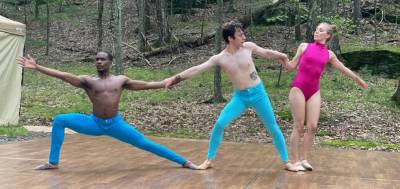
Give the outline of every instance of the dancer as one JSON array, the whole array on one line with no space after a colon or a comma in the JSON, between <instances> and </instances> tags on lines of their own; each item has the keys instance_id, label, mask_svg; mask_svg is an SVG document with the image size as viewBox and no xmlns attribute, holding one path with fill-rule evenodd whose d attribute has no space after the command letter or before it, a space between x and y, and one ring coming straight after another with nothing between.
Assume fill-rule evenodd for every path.
<instances>
[{"instance_id":1,"label":"dancer","mask_svg":"<svg viewBox=\"0 0 400 189\"><path fill-rule=\"evenodd\" d=\"M199 65L190 68L168 79L166 86L170 86L199 74L216 66L220 66L231 81L234 88L232 98L224 108L213 128L210 140L208 152L208 158L198 167L201 169L206 169L211 167L223 137L223 132L225 127L239 116L242 112L251 107L255 109L258 116L264 124L265 128L271 135L275 146L280 156L285 168L289 170L293 169L292 164L288 162L288 158L285 141L284 137L275 119L274 113L263 83L258 76L252 58L253 53L257 55L278 60L281 64L286 65L288 61L287 55L279 52L262 48L251 42L245 42L246 38L241 23L234 20L223 25L222 35L224 40L227 44L226 48L218 54L213 56L207 61Z\"/></svg>"},{"instance_id":2,"label":"dancer","mask_svg":"<svg viewBox=\"0 0 400 189\"><path fill-rule=\"evenodd\" d=\"M82 76L76 76L72 74L48 68L37 64L35 60L28 55L28 57L22 57L18 59L18 63L24 68L32 69L40 72L46 75L60 79L76 87L84 89L92 103L93 114L87 115L78 113L60 114L54 117L52 125L51 140L51 148L48 162L35 168L37 170L58 169L60 152L64 139L64 132L65 128L69 128L81 134L96 136L107 135L129 144L157 155L179 164L186 168L197 169L197 166L169 149L154 142L146 138L143 134L127 123L126 123L118 112L120 97L123 89L134 90L159 89L165 87L165 81L157 82L147 82L130 79L123 75L114 76L110 74L110 69L113 57L109 52L101 51L96 54L96 61L95 65L98 73L98 77Z\"/></svg>"},{"instance_id":3,"label":"dancer","mask_svg":"<svg viewBox=\"0 0 400 189\"><path fill-rule=\"evenodd\" d=\"M325 23L320 23L317 27L314 33L314 43L303 43L299 46L295 57L289 62L288 69L293 70L298 66L298 71L296 76L292 83L289 96L289 102L294 122L294 126L290 140L292 155L296 169L300 171L313 170L313 168L307 160L307 153L313 143L314 138L317 131L317 126L319 118L321 102L320 91L320 77L327 63L331 63L333 67L334 67L353 80L360 86L366 90L369 86L358 76L340 62L334 53L326 48L326 44L332 38L335 26ZM306 119L307 132L304 131L304 123ZM302 137L304 138L303 144L300 142Z\"/></svg>"}]
</instances>

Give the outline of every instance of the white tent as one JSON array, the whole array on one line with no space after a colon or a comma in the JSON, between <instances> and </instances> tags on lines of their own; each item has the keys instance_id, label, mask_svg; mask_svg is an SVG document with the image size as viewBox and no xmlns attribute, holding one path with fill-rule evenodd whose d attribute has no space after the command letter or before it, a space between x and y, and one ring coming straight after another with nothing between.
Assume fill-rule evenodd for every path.
<instances>
[{"instance_id":1,"label":"white tent","mask_svg":"<svg viewBox=\"0 0 400 189\"><path fill-rule=\"evenodd\" d=\"M19 113L21 93L21 88L22 70L20 66L16 64L16 59L23 55L23 51L25 39L26 28L24 24L17 22L11 20L0 15L0 125L13 124L17 124L19 119Z\"/></svg>"}]
</instances>

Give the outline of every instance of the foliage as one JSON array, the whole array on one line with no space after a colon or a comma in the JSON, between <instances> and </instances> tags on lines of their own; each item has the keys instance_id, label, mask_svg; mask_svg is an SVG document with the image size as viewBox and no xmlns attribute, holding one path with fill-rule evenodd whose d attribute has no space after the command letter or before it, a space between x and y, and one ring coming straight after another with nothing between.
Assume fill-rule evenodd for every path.
<instances>
[{"instance_id":1,"label":"foliage","mask_svg":"<svg viewBox=\"0 0 400 189\"><path fill-rule=\"evenodd\" d=\"M391 149L395 150L400 149L400 145L398 144L390 144L384 143L377 141L368 140L362 139L347 139L345 140L334 140L322 141L321 144L324 145L337 147L341 147L356 148L367 149L371 150L376 148Z\"/></svg>"},{"instance_id":2,"label":"foliage","mask_svg":"<svg viewBox=\"0 0 400 189\"><path fill-rule=\"evenodd\" d=\"M329 17L325 16L319 16L318 18L318 22L326 22L330 24L332 24L336 26L336 30L335 35L342 35L346 33L354 33L357 26L356 26L350 18L347 18L336 15L336 16Z\"/></svg>"},{"instance_id":3,"label":"foliage","mask_svg":"<svg viewBox=\"0 0 400 189\"><path fill-rule=\"evenodd\" d=\"M23 127L14 125L10 125L6 126L0 126L0 136L14 137L21 136L26 136L28 134L28 130Z\"/></svg>"},{"instance_id":4,"label":"foliage","mask_svg":"<svg viewBox=\"0 0 400 189\"><path fill-rule=\"evenodd\" d=\"M217 0L168 0L168 7L169 11L167 12L171 12L171 4L172 6L172 10L173 14L188 14L192 13L194 7L195 8L205 8L205 3L210 4L216 4L217 2ZM234 0L224 0L224 2L232 1Z\"/></svg>"},{"instance_id":5,"label":"foliage","mask_svg":"<svg viewBox=\"0 0 400 189\"><path fill-rule=\"evenodd\" d=\"M265 20L267 25L273 25L278 24L283 25L287 25L286 21L289 21L289 25L292 26L299 23L295 23L295 18L296 16L300 16L300 23L306 22L308 18L308 10L305 4L300 2L297 0L291 0L279 6L271 9L271 12L268 12L266 17Z\"/></svg>"}]
</instances>

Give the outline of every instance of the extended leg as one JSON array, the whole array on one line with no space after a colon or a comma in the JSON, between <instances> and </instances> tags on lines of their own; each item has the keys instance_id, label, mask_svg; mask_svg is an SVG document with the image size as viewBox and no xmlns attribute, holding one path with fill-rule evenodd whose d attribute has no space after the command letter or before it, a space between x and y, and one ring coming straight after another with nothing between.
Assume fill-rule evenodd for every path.
<instances>
[{"instance_id":1,"label":"extended leg","mask_svg":"<svg viewBox=\"0 0 400 189\"><path fill-rule=\"evenodd\" d=\"M65 128L69 128L79 133L89 135L98 136L104 134L97 126L90 116L82 114L76 113L71 113L69 114L60 114L54 117L52 125L51 142L51 146L49 158L49 163L35 168L35 169L39 170L50 169L59 168L53 165L58 165L61 148L64 140L65 132Z\"/></svg>"},{"instance_id":2,"label":"extended leg","mask_svg":"<svg viewBox=\"0 0 400 189\"><path fill-rule=\"evenodd\" d=\"M238 97L234 95L230 102L225 106L220 115L212 130L212 131L209 144L208 154L208 158L203 164L198 167L201 169L206 169L210 167L211 167L211 161L215 159L216 153L219 147L223 137L223 132L225 127L231 122L235 119L244 111L246 107L242 101Z\"/></svg>"},{"instance_id":3,"label":"extended leg","mask_svg":"<svg viewBox=\"0 0 400 189\"><path fill-rule=\"evenodd\" d=\"M177 163L185 167L194 168L187 160L180 155L167 148L148 139L136 129L123 121L121 121L109 129L106 134L111 136L121 141L125 142L141 149L152 153L169 160Z\"/></svg>"}]
</instances>

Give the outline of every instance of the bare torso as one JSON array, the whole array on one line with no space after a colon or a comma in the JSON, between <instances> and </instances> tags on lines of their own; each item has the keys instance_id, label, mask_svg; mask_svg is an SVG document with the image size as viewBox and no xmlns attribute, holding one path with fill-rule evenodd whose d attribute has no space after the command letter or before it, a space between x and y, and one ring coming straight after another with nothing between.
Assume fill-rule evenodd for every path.
<instances>
[{"instance_id":1,"label":"bare torso","mask_svg":"<svg viewBox=\"0 0 400 189\"><path fill-rule=\"evenodd\" d=\"M219 54L215 57L217 63L228 77L229 77L232 83L234 88L241 90L257 85L261 81L257 74L254 63L252 59L252 50L248 47L244 46L239 49L233 54L230 53L224 50Z\"/></svg>"},{"instance_id":2,"label":"bare torso","mask_svg":"<svg viewBox=\"0 0 400 189\"><path fill-rule=\"evenodd\" d=\"M119 107L120 98L126 81L126 77L122 76L115 76L111 75L105 78L93 77L85 77L86 85L85 90L90 99L92 103L93 114L98 117L103 118L109 118L113 117L117 114Z\"/></svg>"}]
</instances>

